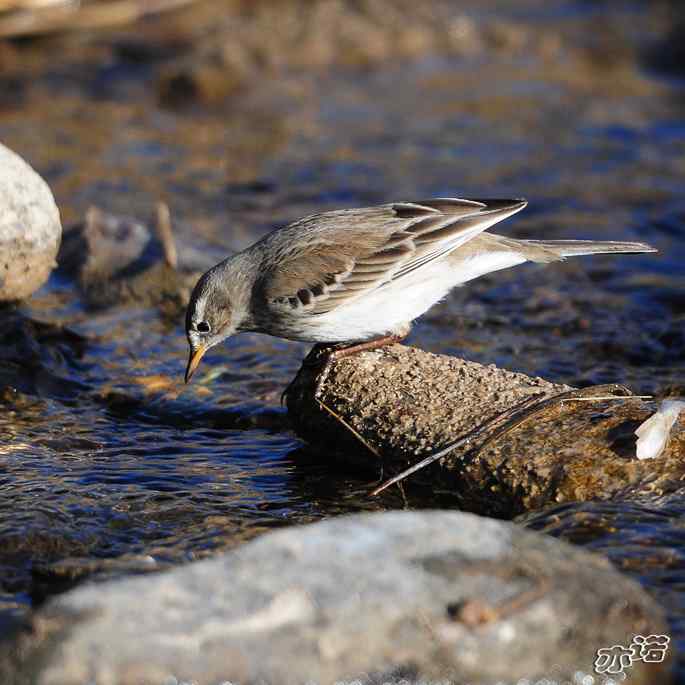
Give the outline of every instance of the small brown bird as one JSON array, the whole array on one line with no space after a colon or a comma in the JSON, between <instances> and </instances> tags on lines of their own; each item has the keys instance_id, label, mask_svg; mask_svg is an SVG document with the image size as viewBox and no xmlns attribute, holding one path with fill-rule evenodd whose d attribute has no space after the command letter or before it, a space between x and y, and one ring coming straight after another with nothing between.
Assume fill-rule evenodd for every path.
<instances>
[{"instance_id":1,"label":"small brown bird","mask_svg":"<svg viewBox=\"0 0 685 685\"><path fill-rule=\"evenodd\" d=\"M253 331L298 341L351 344L343 352L374 348L405 337L412 322L455 287L479 276L528 261L546 263L574 256L604 253L641 253L657 251L645 243L574 240L543 241L514 239L486 233L486 229L526 207L526 200L478 200L439 198L422 201L393 203L373 207L333 211L309 216L272 232L247 249L224 260L205 273L194 288L186 314L186 333L191 350L184 380L189 381L206 351L238 331Z\"/></svg>"}]
</instances>

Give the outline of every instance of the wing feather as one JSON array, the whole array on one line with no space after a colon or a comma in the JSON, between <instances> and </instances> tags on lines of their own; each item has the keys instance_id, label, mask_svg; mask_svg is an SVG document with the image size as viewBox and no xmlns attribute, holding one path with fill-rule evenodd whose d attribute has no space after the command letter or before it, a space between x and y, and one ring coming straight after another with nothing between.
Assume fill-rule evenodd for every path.
<instances>
[{"instance_id":1,"label":"wing feather","mask_svg":"<svg viewBox=\"0 0 685 685\"><path fill-rule=\"evenodd\" d=\"M518 200L467 200L452 198L439 198L416 202L403 202L362 209L331 212L308 217L268 236L265 240L282 253L277 265L263 280L264 298L281 307L284 314L322 314L351 301L370 291L402 278L451 252L493 224L523 208L526 202Z\"/></svg>"}]
</instances>

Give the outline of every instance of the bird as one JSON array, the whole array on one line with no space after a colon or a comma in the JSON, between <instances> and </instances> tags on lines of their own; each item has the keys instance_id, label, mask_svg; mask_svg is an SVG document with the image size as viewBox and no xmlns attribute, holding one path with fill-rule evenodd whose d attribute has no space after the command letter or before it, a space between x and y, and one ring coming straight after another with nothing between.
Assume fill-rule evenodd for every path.
<instances>
[{"instance_id":1,"label":"bird","mask_svg":"<svg viewBox=\"0 0 685 685\"><path fill-rule=\"evenodd\" d=\"M528 203L523 199L479 199L435 198L421 201L387 203L371 207L336 210L310 215L269 233L248 248L225 259L202 275L192 291L186 314L185 329L190 351L184 379L188 384L206 351L238 332L251 331L287 339L335 347L328 360L363 350L377 348L405 338L412 322L445 297L451 289L486 274L527 262L548 263L575 256L605 253L646 253L658 251L646 243L584 240L539 240L515 239L485 232L492 226L522 210Z\"/></svg>"}]
</instances>

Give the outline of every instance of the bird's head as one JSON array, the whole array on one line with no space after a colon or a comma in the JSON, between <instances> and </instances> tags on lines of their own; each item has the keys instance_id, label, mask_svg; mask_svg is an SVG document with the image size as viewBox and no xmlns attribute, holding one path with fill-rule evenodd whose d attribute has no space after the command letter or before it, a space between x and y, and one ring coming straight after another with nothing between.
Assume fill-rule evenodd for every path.
<instances>
[{"instance_id":1,"label":"bird's head","mask_svg":"<svg viewBox=\"0 0 685 685\"><path fill-rule=\"evenodd\" d=\"M218 344L236 332L237 328L236 314L231 289L231 279L225 268L225 262L212 268L201 277L193 290L187 310L185 328L190 350L184 381L188 383L198 366L204 354L212 347Z\"/></svg>"}]
</instances>

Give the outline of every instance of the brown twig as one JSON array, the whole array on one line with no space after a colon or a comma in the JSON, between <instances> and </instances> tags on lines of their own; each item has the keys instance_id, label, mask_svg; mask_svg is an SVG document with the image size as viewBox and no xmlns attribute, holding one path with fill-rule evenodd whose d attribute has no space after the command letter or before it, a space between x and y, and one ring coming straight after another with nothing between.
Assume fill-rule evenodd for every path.
<instances>
[{"instance_id":1,"label":"brown twig","mask_svg":"<svg viewBox=\"0 0 685 685\"><path fill-rule=\"evenodd\" d=\"M334 418L338 421L358 439L368 450L378 458L381 459L380 453L367 441L363 437L359 432L350 425L339 415L330 408L322 401L320 399L316 398L317 403Z\"/></svg>"},{"instance_id":2,"label":"brown twig","mask_svg":"<svg viewBox=\"0 0 685 685\"><path fill-rule=\"evenodd\" d=\"M514 407L507 410L495 416L464 437L450 443L445 447L432 454L405 470L386 481L370 493L371 496L375 496L390 486L403 480L409 476L444 457L459 447L470 444L488 430L493 428L502 421L506 421L512 416L524 410L532 404L538 404L540 397L539 393L528 398Z\"/></svg>"},{"instance_id":3,"label":"brown twig","mask_svg":"<svg viewBox=\"0 0 685 685\"><path fill-rule=\"evenodd\" d=\"M172 269L176 270L178 263L177 250L171 225L170 211L167 204L160 201L157 205L157 215L156 228L157 234L162 244L165 261Z\"/></svg>"},{"instance_id":4,"label":"brown twig","mask_svg":"<svg viewBox=\"0 0 685 685\"><path fill-rule=\"evenodd\" d=\"M553 404L563 404L567 400L597 399L597 396L588 396L588 393L601 391L622 393L618 396L613 395L608 399L630 399L634 397L626 387L618 384L609 384L577 390L571 390L540 401L540 395L534 396L492 418L467 435L451 443L386 481L369 494L374 497L390 486L403 480L409 476L444 457L454 450L465 445L469 445L485 433L490 432L482 443L473 452L477 454L493 441Z\"/></svg>"}]
</instances>

